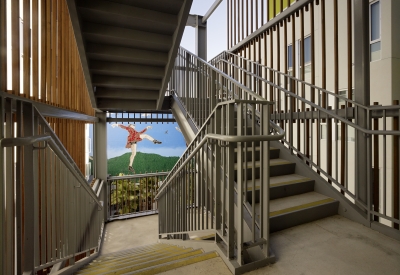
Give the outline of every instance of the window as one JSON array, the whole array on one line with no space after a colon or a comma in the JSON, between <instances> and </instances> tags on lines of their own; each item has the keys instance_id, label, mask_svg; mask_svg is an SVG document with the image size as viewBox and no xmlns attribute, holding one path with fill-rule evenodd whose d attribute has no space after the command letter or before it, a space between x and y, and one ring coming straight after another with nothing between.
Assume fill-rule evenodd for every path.
<instances>
[{"instance_id":1,"label":"window","mask_svg":"<svg viewBox=\"0 0 400 275\"><path fill-rule=\"evenodd\" d=\"M381 18L380 5L380 1L377 1L370 4L370 61L375 61L380 59L381 57Z\"/></svg>"},{"instance_id":2,"label":"window","mask_svg":"<svg viewBox=\"0 0 400 275\"><path fill-rule=\"evenodd\" d=\"M307 65L311 63L311 36L309 36L304 39L304 61L305 65Z\"/></svg>"},{"instance_id":3,"label":"window","mask_svg":"<svg viewBox=\"0 0 400 275\"><path fill-rule=\"evenodd\" d=\"M338 109L341 109L343 105L344 107L345 105L345 100L341 98L338 98ZM339 93L339 95L343 97L348 98L347 93L348 95L347 90L340 90ZM354 89L352 89L352 100L354 101L355 97L354 99Z\"/></svg>"},{"instance_id":4,"label":"window","mask_svg":"<svg viewBox=\"0 0 400 275\"><path fill-rule=\"evenodd\" d=\"M293 62L292 49L292 45L288 45L287 54L288 60L287 58L288 65L287 63L288 71L291 71L293 68Z\"/></svg>"},{"instance_id":5,"label":"window","mask_svg":"<svg viewBox=\"0 0 400 275\"><path fill-rule=\"evenodd\" d=\"M301 40L298 40L298 53L299 75L301 75L301 58L302 56L300 55L304 54L304 60L305 74L307 74L311 73L311 36L309 36L304 38L304 52L301 48Z\"/></svg>"},{"instance_id":6,"label":"window","mask_svg":"<svg viewBox=\"0 0 400 275\"><path fill-rule=\"evenodd\" d=\"M352 126L348 126L346 127L347 131L346 135L347 137L347 141L350 142L355 142L355 128L351 127ZM341 122L338 126L337 131L338 131L337 136L338 138L336 139L340 140L342 139L341 134L342 134L341 131L342 124Z\"/></svg>"},{"instance_id":7,"label":"window","mask_svg":"<svg viewBox=\"0 0 400 275\"><path fill-rule=\"evenodd\" d=\"M324 122L323 125L321 122L320 129L320 139L322 140L326 140L327 138L327 126Z\"/></svg>"}]
</instances>

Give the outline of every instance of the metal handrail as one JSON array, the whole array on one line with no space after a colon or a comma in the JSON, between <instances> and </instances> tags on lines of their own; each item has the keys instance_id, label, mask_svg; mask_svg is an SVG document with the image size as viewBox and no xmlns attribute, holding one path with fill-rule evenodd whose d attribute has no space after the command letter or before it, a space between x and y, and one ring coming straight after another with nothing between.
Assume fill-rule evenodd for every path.
<instances>
[{"instance_id":1,"label":"metal handrail","mask_svg":"<svg viewBox=\"0 0 400 275\"><path fill-rule=\"evenodd\" d=\"M61 150L53 139L53 137L49 134L44 134L42 135L28 137L6 138L0 140L0 146L5 147L23 146L32 145L38 142L46 142L46 146L39 149L43 149L49 145L50 147L73 174L80 184L85 190L102 209L104 207L98 199L98 197L83 178L79 174Z\"/></svg>"},{"instance_id":2,"label":"metal handrail","mask_svg":"<svg viewBox=\"0 0 400 275\"><path fill-rule=\"evenodd\" d=\"M241 142L264 141L274 141L282 139L285 133L280 127L274 124L278 128L280 129L279 134L275 135L261 135L243 136L231 135L209 134L205 135L201 142L199 143L189 156L186 157L186 159L174 173L175 174L181 171L185 166L194 156L201 148L204 144L210 140L217 140L227 142ZM159 196L174 178L175 177L171 177L167 182L163 184L163 187L159 191L155 199L158 200Z\"/></svg>"},{"instance_id":3,"label":"metal handrail","mask_svg":"<svg viewBox=\"0 0 400 275\"><path fill-rule=\"evenodd\" d=\"M182 155L186 155L185 154L189 149L192 144L195 143L197 138L201 135L201 131L205 129L206 125L209 123L213 116L217 108L221 107L221 106L230 104L235 103L248 103L252 102L251 100L247 100L233 99L234 100L230 100L218 103L205 121L203 125L198 131L198 132L185 151ZM274 140L278 140L284 137L285 133L285 131L277 125L271 121L269 122L271 127L271 128L275 130L278 134L273 136L273 137L277 137L279 136L281 138L273 139L262 139L262 141ZM254 141L256 140L252 140L249 136L243 136L241 137L237 137L238 139L237 141L233 140L229 141L231 142ZM273 103L264 99L262 102L257 102L260 104L267 104L272 105ZM174 171L175 167L179 165L181 165L177 163L171 170L171 172ZM249 140L239 140L240 138L247 139ZM257 136L255 137L260 137L265 138L265 136ZM235 136L225 136L230 138ZM203 138L203 142L207 138ZM164 185L163 183L164 188L166 187L165 183ZM214 134L207 134L210 135L216 135ZM160 190L159 194L162 191ZM217 136L221 136L223 135L219 135ZM271 136L266 136L269 137ZM168 182L170 181L169 179Z\"/></svg>"},{"instance_id":4,"label":"metal handrail","mask_svg":"<svg viewBox=\"0 0 400 275\"><path fill-rule=\"evenodd\" d=\"M242 59L253 64L254 65L259 66L266 69L278 74L284 77L288 78L297 82L308 86L314 89L318 90L336 98L344 100L349 103L368 110L368 106L365 106L358 103L343 96L339 95L327 90L290 75L284 73L280 71L261 64L257 62L251 60L232 53L227 51L224 51L221 53L216 57L211 60L210 63L221 61L226 62L228 61L223 59L217 59L219 60L215 61L218 57L224 54L231 55L240 59ZM251 75L256 77L260 79L261 80L265 80L264 78L260 78L260 77L242 68L231 62L227 62L231 65L250 73Z\"/></svg>"},{"instance_id":5,"label":"metal handrail","mask_svg":"<svg viewBox=\"0 0 400 275\"><path fill-rule=\"evenodd\" d=\"M400 135L400 131L396 131L370 130L360 126L336 114L334 110L328 110L280 86L247 70L245 70L241 67L233 63L222 59L218 61L224 62L237 68L265 83L278 89L294 98L295 98L328 115L335 119L340 121L356 129L365 134L370 135L378 134L379 135ZM387 110L397 110L399 107L389 106L364 106L347 98L318 87L276 70L247 59L242 58L251 62L258 66L260 66L275 72L296 81L309 86L318 90L325 92L330 95L346 101L349 103L368 111ZM223 53L230 54L241 58L240 56L224 51Z\"/></svg>"},{"instance_id":6,"label":"metal handrail","mask_svg":"<svg viewBox=\"0 0 400 275\"><path fill-rule=\"evenodd\" d=\"M157 172L155 173L137 174L132 175L116 176L111 176L106 179L109 180L118 180L129 179L140 178L147 177L162 176L167 175L170 173L168 172Z\"/></svg>"},{"instance_id":7,"label":"metal handrail","mask_svg":"<svg viewBox=\"0 0 400 275\"><path fill-rule=\"evenodd\" d=\"M242 89L250 95L254 97L256 99L262 101L266 101L266 99L256 93L244 85L228 75L227 74L212 66L208 62L192 53L186 49L182 47L180 47L188 53L192 55L191 56L205 65L210 69L211 69L217 73L228 79L229 81L233 83L238 87Z\"/></svg>"}]
</instances>

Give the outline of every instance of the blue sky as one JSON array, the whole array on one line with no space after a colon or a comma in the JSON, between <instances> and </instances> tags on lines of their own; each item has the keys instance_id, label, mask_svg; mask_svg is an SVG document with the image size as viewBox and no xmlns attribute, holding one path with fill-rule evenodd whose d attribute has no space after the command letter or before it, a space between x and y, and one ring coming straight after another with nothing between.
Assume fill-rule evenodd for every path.
<instances>
[{"instance_id":1,"label":"blue sky","mask_svg":"<svg viewBox=\"0 0 400 275\"><path fill-rule=\"evenodd\" d=\"M181 133L176 130L177 124L175 123L164 124L158 123L149 124L141 123L136 123L136 130L140 131L150 124L153 128L145 132L156 139L161 141L162 145L154 144L146 139L138 143L137 151L145 153L155 153L164 156L181 156L186 148L185 142ZM207 25L207 59L209 60L226 49L226 1L223 1L208 20ZM130 149L125 148L126 140L128 133L126 130L119 128L113 128L108 123L107 130L107 154L109 159L130 152ZM186 27L181 42L181 46L194 53L195 53L195 29L192 27ZM190 14L203 15L210 9L215 0L194 0L191 9Z\"/></svg>"},{"instance_id":2,"label":"blue sky","mask_svg":"<svg viewBox=\"0 0 400 275\"><path fill-rule=\"evenodd\" d=\"M224 0L218 7L207 21L207 59L209 60L216 56L227 48L227 35L226 8L227 2ZM195 54L195 29L192 27L186 27L181 42L181 46L185 48ZM189 14L204 15L206 13L215 1L216 0L194 0Z\"/></svg>"}]
</instances>

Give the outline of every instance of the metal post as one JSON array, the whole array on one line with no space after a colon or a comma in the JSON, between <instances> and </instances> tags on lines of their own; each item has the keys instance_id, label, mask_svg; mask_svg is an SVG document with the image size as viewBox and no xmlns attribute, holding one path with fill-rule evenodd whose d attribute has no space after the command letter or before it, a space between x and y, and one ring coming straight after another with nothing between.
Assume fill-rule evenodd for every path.
<instances>
[{"instance_id":1,"label":"metal post","mask_svg":"<svg viewBox=\"0 0 400 275\"><path fill-rule=\"evenodd\" d=\"M243 170L243 163L242 154L243 150L242 143L238 141L237 146L237 205L237 229L236 227L237 233L237 261L239 265L243 264L243 222L243 196L244 198L243 178L242 174ZM247 133L243 133L243 103L239 103L237 107L237 117L236 121L237 131L237 136L241 136ZM252 203L254 206L254 199Z\"/></svg>"},{"instance_id":2,"label":"metal post","mask_svg":"<svg viewBox=\"0 0 400 275\"><path fill-rule=\"evenodd\" d=\"M234 235L235 230L234 197L234 163L233 158L234 160L234 147L233 143L229 143L227 150L226 162L227 164L226 169L227 167L227 189L228 193L227 200L227 209L228 219L227 223L228 227L228 240L227 257L232 260L234 257L235 240ZM234 134L233 119L234 121L234 108L232 104L229 104L226 109L226 115L227 121L226 119L227 134L230 135ZM237 205L241 208L242 206Z\"/></svg>"},{"instance_id":3,"label":"metal post","mask_svg":"<svg viewBox=\"0 0 400 275\"><path fill-rule=\"evenodd\" d=\"M261 182L264 182L266 184L261 184L260 189L261 195L261 206L262 212L260 221L262 238L265 240L265 244L263 246L263 252L266 257L269 257L269 236L270 226L269 222L270 218L270 202L269 198L270 180L270 168L269 164L270 160L270 147L269 141L265 141L261 143L262 161L262 168L260 172L261 176ZM265 135L269 135L269 120L270 122L269 105L262 105L261 128L261 134Z\"/></svg>"},{"instance_id":4,"label":"metal post","mask_svg":"<svg viewBox=\"0 0 400 275\"><path fill-rule=\"evenodd\" d=\"M354 71L355 97L356 102L365 106L370 106L370 71L369 48L369 1L359 0L354 0L354 48L357 49L354 53L355 61ZM356 139L356 193L359 200L364 203L367 203L367 189L369 185L367 181L367 174L370 170L369 164L370 162L367 158L367 145L368 147L367 137L361 132L357 132ZM367 119L367 113L365 110L358 108L356 119L356 123L363 128L369 127L369 123Z\"/></svg>"},{"instance_id":5,"label":"metal post","mask_svg":"<svg viewBox=\"0 0 400 275\"><path fill-rule=\"evenodd\" d=\"M7 255L6 250L6 239L5 228L6 223L5 214L5 207L3 207L5 204L5 171L4 166L5 168L4 155L4 151L2 146L0 146L0 167L2 167L2 171L0 174L0 206L1 204L0 213L0 221L3 226L0 227L0 272L5 275L7 271L6 268L5 263L13 258L11 255ZM0 120L3 124L5 121L5 107L4 103L5 99L2 97L0 97ZM0 127L0 140L5 138L4 127Z\"/></svg>"},{"instance_id":6,"label":"metal post","mask_svg":"<svg viewBox=\"0 0 400 275\"><path fill-rule=\"evenodd\" d=\"M33 274L36 262L38 257L36 253L38 232L38 209L37 205L38 199L38 192L35 183L38 183L35 179L36 174L35 171L35 167L37 164L35 157L34 149L33 145L23 147L23 183L24 205L23 211L24 217L23 226L24 224L23 245L24 245L23 250L24 255L23 266L23 270L24 274ZM25 137L33 136L34 134L33 105L25 103L23 106L23 132Z\"/></svg>"},{"instance_id":7,"label":"metal post","mask_svg":"<svg viewBox=\"0 0 400 275\"><path fill-rule=\"evenodd\" d=\"M6 39L7 35L6 34L6 0L0 0L0 91L5 91L6 87L7 72L6 71L6 53L7 55ZM5 263L11 258L4 258L12 256L6 254L6 236L4 233L4 226L1 226L0 231L0 273L5 274L7 273L6 267ZM0 175L0 206L1 204L0 213L0 221L2 225L6 225L5 216L5 201L4 203L5 198L4 194L5 194L4 170ZM5 121L4 111L5 112L4 98L0 97L0 121L2 126ZM0 167L4 168L4 152L1 146L0 149ZM4 131L4 127L0 126L0 139L5 138Z\"/></svg>"},{"instance_id":8,"label":"metal post","mask_svg":"<svg viewBox=\"0 0 400 275\"><path fill-rule=\"evenodd\" d=\"M94 148L95 146L94 155L94 173L96 178L106 181L108 173L107 172L107 126L106 121L107 117L105 112L101 113L96 113L96 117L100 120L94 125ZM109 217L109 212L107 208L108 207L104 207L104 218L106 222ZM108 192L107 184L103 186L105 192ZM104 198L107 199L109 198L108 194L104 194ZM102 205L106 206L109 204L105 201Z\"/></svg>"},{"instance_id":9,"label":"metal post","mask_svg":"<svg viewBox=\"0 0 400 275\"><path fill-rule=\"evenodd\" d=\"M200 57L201 59L206 60L207 60L207 22L203 22L203 16L201 16L197 15L196 21L196 55Z\"/></svg>"}]
</instances>

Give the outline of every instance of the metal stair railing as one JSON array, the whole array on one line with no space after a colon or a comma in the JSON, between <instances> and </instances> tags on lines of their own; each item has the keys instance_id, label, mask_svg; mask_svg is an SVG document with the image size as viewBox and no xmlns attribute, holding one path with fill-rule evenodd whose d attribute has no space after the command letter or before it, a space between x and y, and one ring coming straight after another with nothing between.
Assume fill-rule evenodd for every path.
<instances>
[{"instance_id":1,"label":"metal stair railing","mask_svg":"<svg viewBox=\"0 0 400 275\"><path fill-rule=\"evenodd\" d=\"M235 259L238 266L242 266L244 262L243 255L244 250L249 247L244 244L253 240L253 246L261 245L266 259L270 257L268 249L269 245L269 175L269 140L279 140L283 135L282 130L277 127L270 129L269 116L269 101L261 101L232 100L219 103L199 131L195 138L165 180L156 198L159 206L159 230L160 238L187 239L190 233L211 232L215 235L217 241L228 259ZM254 230L252 240L244 240L244 230L243 207L239 207L245 202L245 187L247 183L243 176L248 167L247 162L243 161L243 149L249 141L253 147L256 141L260 144L262 155L260 162L260 180L266 184L261 186L260 199L262 207L261 212L260 235L257 237ZM261 112L260 132L256 134L245 132L246 126L244 115L249 105L253 106L259 105ZM226 123L225 120L232 121L236 107L237 121L237 134L232 123ZM253 209L252 218L256 215ZM254 217L251 222L256 223Z\"/></svg>"},{"instance_id":2,"label":"metal stair railing","mask_svg":"<svg viewBox=\"0 0 400 275\"><path fill-rule=\"evenodd\" d=\"M400 107L397 101L391 106L364 106L337 94L331 92L245 58L228 52L223 52L209 62L216 67L222 70L233 78L243 83L263 97L276 102L272 107L271 119L281 127L286 130L283 142L288 149L299 157L347 199L365 213L365 219L372 227L383 225L399 229L399 214L400 210L398 190L398 171L393 171L391 167L399 167L400 119ZM367 146L360 156L355 154L355 143L358 137L365 137ZM361 171L355 171L356 163L359 158L366 159L367 167ZM367 127L360 127L357 122L358 113L364 113L367 121ZM365 185L364 198L360 198L360 185ZM358 182L360 175L367 179L367 184Z\"/></svg>"},{"instance_id":3,"label":"metal stair railing","mask_svg":"<svg viewBox=\"0 0 400 275\"><path fill-rule=\"evenodd\" d=\"M166 176L170 173L168 172L157 172L153 173L139 174L130 175L114 176L108 177L108 185L109 203L108 207L110 220L123 219L154 214L158 213L158 205L155 199L157 192Z\"/></svg>"},{"instance_id":4,"label":"metal stair railing","mask_svg":"<svg viewBox=\"0 0 400 275\"><path fill-rule=\"evenodd\" d=\"M266 99L255 93L247 87L225 74L197 56L185 49L180 47L178 51L173 72L172 72L169 84L169 90L177 95L185 109L189 120L191 120L198 129L202 126L209 115L219 102L227 101L232 99L255 100L265 101Z\"/></svg>"},{"instance_id":5,"label":"metal stair railing","mask_svg":"<svg viewBox=\"0 0 400 275\"><path fill-rule=\"evenodd\" d=\"M180 48L175 62L175 66L169 85L169 90L174 92L184 109L188 120L191 120L198 130L197 135L165 180L156 198L159 202L159 228L160 238L187 239L191 233L203 233L211 230L227 259L234 259L236 268L244 265L243 252L248 248L261 245L266 260L270 262L271 256L268 250L269 242L269 189L263 187L260 195L263 206L259 237L253 230L251 240L244 240L243 217L243 207L238 207L245 202L244 191L248 184L255 185L254 179L250 184L242 178L248 169L257 170L254 160L250 167L242 158L242 151L260 144L262 155L259 168L263 182L268 186L269 178L269 140L279 140L283 135L283 130L269 121L269 112L271 103L185 49ZM256 224L254 212L252 223Z\"/></svg>"},{"instance_id":6,"label":"metal stair railing","mask_svg":"<svg viewBox=\"0 0 400 275\"><path fill-rule=\"evenodd\" d=\"M1 117L5 122L5 129L0 144L0 150L2 159L4 155L3 169L0 180L5 192L5 221L3 229L5 242L4 256L6 265L2 269L8 274L34 274L51 270L55 272L63 268L76 268L97 256L100 246L104 220L103 205L104 197L103 183L101 183L96 194L92 189L70 156L46 121L31 103L21 101L1 96Z\"/></svg>"}]
</instances>

